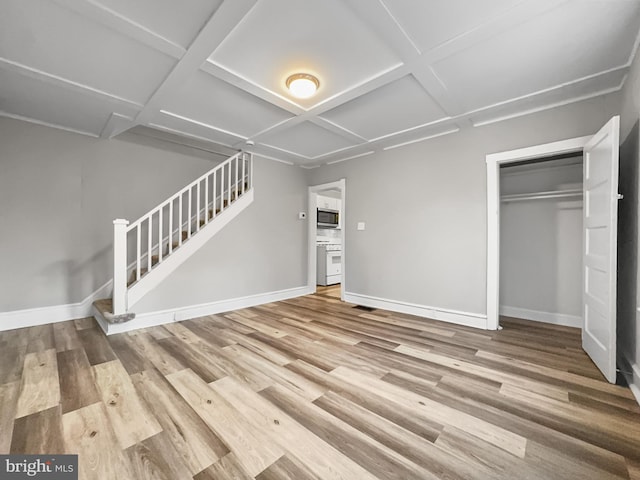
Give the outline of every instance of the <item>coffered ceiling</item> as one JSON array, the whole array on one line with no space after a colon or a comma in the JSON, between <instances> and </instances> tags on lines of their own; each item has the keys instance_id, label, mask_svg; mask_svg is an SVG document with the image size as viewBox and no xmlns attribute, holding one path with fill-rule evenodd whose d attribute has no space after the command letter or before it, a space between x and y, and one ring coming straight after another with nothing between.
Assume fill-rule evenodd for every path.
<instances>
[{"instance_id":1,"label":"coffered ceiling","mask_svg":"<svg viewBox=\"0 0 640 480\"><path fill-rule=\"evenodd\" d=\"M129 130L162 133L179 140L250 150L275 159L308 167L344 160L618 90L622 87L637 45L640 26L640 0L302 0L3 0L0 6L0 114L107 139ZM297 72L311 73L321 81L316 95L304 101L293 98L285 88L286 77Z\"/></svg>"}]
</instances>

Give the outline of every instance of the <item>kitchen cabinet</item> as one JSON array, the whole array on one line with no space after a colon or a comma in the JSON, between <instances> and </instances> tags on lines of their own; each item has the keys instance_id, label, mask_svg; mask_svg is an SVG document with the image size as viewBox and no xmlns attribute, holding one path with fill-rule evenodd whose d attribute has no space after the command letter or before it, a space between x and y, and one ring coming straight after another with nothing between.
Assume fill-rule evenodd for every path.
<instances>
[{"instance_id":1,"label":"kitchen cabinet","mask_svg":"<svg viewBox=\"0 0 640 480\"><path fill-rule=\"evenodd\" d=\"M317 207L322 208L334 210L339 210L339 206L340 200L335 198L318 195L317 198Z\"/></svg>"}]
</instances>

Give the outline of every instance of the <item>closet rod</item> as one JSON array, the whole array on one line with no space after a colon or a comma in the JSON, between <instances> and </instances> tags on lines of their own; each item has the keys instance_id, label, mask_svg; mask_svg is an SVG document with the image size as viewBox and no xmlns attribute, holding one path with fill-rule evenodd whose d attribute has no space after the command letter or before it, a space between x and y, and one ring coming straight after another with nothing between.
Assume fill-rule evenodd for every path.
<instances>
[{"instance_id":1,"label":"closet rod","mask_svg":"<svg viewBox=\"0 0 640 480\"><path fill-rule=\"evenodd\" d=\"M501 196L501 201L505 202L526 201L530 200L549 199L559 198L582 197L583 193L582 189L573 189L569 190L561 190L541 192L535 192L523 194L514 194Z\"/></svg>"}]
</instances>

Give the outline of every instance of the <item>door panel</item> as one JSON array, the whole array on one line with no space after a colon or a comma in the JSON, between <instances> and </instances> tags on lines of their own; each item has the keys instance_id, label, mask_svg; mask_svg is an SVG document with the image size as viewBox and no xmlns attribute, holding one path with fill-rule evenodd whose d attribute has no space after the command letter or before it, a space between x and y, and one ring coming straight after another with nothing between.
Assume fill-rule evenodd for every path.
<instances>
[{"instance_id":1,"label":"door panel","mask_svg":"<svg viewBox=\"0 0 640 480\"><path fill-rule=\"evenodd\" d=\"M615 383L616 377L616 288L618 173L619 133L619 117L615 116L584 147L584 169L583 176L584 186L583 305L584 323L582 331L583 348L602 372L609 382Z\"/></svg>"}]
</instances>

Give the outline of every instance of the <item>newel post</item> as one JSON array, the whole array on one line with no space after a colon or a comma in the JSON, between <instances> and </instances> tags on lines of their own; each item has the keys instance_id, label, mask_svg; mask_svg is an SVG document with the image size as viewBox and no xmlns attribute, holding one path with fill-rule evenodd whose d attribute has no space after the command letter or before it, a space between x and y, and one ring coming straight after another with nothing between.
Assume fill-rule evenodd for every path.
<instances>
[{"instance_id":1,"label":"newel post","mask_svg":"<svg viewBox=\"0 0 640 480\"><path fill-rule=\"evenodd\" d=\"M117 219L113 221L114 227L113 259L114 263L113 268L113 315L119 315L127 312L127 227L130 221L123 219Z\"/></svg>"}]
</instances>

